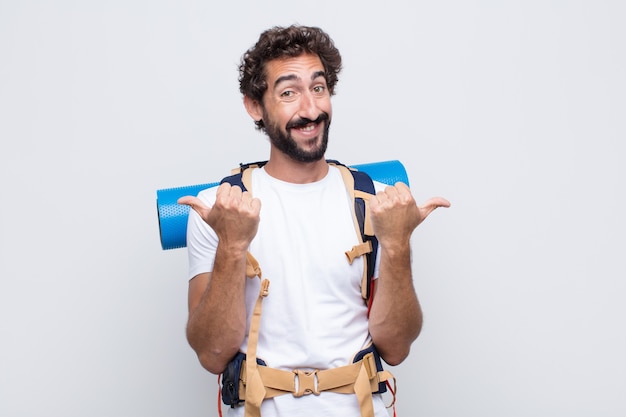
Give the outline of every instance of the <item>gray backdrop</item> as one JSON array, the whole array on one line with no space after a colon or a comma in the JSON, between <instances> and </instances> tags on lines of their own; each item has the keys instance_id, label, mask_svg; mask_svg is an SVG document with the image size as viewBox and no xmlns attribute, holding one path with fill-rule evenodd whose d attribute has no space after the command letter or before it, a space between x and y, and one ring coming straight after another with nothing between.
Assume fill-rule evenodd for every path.
<instances>
[{"instance_id":1,"label":"gray backdrop","mask_svg":"<svg viewBox=\"0 0 626 417\"><path fill-rule=\"evenodd\" d=\"M267 158L268 144L244 111L238 91L236 68L241 55L267 26L299 23L321 26L331 34L343 54L345 66L334 101L334 117L328 156L352 164L398 159L406 166L417 201L439 194L453 201L450 209L437 211L414 234L413 272L425 313L425 327L408 360L396 368L399 416L566 417L626 416L625 264L624 117L626 109L626 3L619 1L397 1L240 2L220 4L194 0L57 1L0 1L0 416L216 416L216 377L203 371L185 340L187 259L184 249L164 251L160 247L155 203L157 189L216 181L238 163Z\"/></svg>"}]
</instances>

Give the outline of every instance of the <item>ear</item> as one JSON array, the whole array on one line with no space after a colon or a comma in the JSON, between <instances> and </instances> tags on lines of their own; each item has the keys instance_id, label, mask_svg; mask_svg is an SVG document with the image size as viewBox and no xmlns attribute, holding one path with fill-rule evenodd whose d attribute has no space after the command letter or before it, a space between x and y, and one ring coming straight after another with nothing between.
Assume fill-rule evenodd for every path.
<instances>
[{"instance_id":1,"label":"ear","mask_svg":"<svg viewBox=\"0 0 626 417\"><path fill-rule=\"evenodd\" d=\"M244 101L244 105L249 115L253 118L255 122L261 120L263 117L263 109L261 103L253 99L246 95L243 99Z\"/></svg>"}]
</instances>

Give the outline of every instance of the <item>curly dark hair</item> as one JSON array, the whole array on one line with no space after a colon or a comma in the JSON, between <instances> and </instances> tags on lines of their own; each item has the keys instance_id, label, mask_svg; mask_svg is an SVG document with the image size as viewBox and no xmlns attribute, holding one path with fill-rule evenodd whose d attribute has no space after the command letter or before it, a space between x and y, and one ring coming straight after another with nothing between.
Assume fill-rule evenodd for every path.
<instances>
[{"instance_id":1,"label":"curly dark hair","mask_svg":"<svg viewBox=\"0 0 626 417\"><path fill-rule=\"evenodd\" d=\"M262 98L268 87L266 77L266 64L275 59L299 56L306 53L318 55L324 68L326 81L330 94L334 95L334 90L342 64L341 56L329 35L317 27L292 25L287 27L274 27L263 32L256 44L243 55L239 67L239 74L240 92L244 95L249 97L262 104ZM258 128L263 128L262 120L256 124Z\"/></svg>"}]
</instances>

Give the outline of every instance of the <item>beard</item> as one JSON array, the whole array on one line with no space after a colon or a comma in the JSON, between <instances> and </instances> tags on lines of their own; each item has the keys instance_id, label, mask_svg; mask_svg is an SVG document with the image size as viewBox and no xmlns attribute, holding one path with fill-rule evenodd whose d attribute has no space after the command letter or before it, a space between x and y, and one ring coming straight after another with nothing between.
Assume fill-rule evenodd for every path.
<instances>
[{"instance_id":1,"label":"beard","mask_svg":"<svg viewBox=\"0 0 626 417\"><path fill-rule=\"evenodd\" d=\"M268 114L264 114L264 120L268 121L265 127L265 131L268 136L270 141L277 149L296 161L306 163L318 161L323 158L327 149L330 123L330 119L328 114L324 112L320 114L316 120L300 119L289 122L286 127L286 132L283 132L277 124L269 122ZM317 124L324 122L324 128L321 134L322 136L318 147L312 150L306 150L301 148L291 136L291 129L301 127L313 122ZM319 136L311 140L318 141Z\"/></svg>"}]
</instances>

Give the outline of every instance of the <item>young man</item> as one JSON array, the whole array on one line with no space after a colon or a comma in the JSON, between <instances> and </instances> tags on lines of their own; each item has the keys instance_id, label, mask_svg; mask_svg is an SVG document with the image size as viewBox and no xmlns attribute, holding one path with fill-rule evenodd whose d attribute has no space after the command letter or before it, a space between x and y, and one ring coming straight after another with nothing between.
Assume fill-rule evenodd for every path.
<instances>
[{"instance_id":1,"label":"young man","mask_svg":"<svg viewBox=\"0 0 626 417\"><path fill-rule=\"evenodd\" d=\"M374 298L369 310L361 295L363 264L361 257L349 264L344 253L357 243L352 214L352 205L339 169L327 163L325 157L332 114L331 100L341 67L341 57L328 35L315 27L292 26L273 28L262 33L257 43L242 58L239 81L245 107L259 129L265 131L271 141L268 163L252 172L250 192L227 183L204 191L197 197L184 197L178 203L190 205L187 245L189 253L189 317L187 331L188 341L207 370L216 374L222 373L237 353L254 349L256 354L270 368L294 372L294 392L307 383L307 391L268 398L262 393L256 398L248 386L244 406L229 408L229 416L259 415L252 403L256 402L263 417L296 416L361 416L361 412L381 417L388 415L379 394L365 400L353 393L318 390L324 377L315 371L341 368L352 363L356 353L373 344L386 363L396 366L405 359L422 326L422 314L413 284L411 270L410 238L415 228L437 207L449 207L449 202L442 198L432 198L424 206L417 206L407 186L401 183L391 186L376 183L377 193L369 202L372 223L379 245L375 274ZM245 278L250 253L259 262L262 277L272 281L268 296L263 298L258 338L249 333L253 323L253 313L260 289L260 280ZM310 378L294 370L304 370L314 375ZM248 385L253 380L262 381L247 373Z\"/></svg>"}]
</instances>

